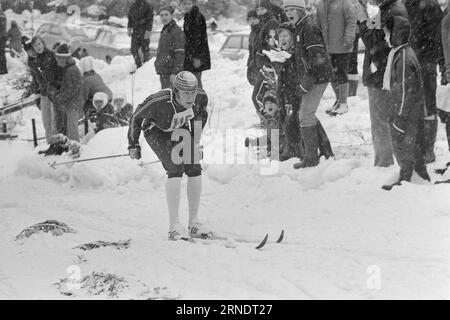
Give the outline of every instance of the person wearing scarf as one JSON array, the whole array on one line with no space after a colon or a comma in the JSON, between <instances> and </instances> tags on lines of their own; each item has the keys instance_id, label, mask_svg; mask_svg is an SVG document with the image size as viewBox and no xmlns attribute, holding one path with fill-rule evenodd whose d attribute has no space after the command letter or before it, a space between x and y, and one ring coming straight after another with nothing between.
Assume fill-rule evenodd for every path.
<instances>
[{"instance_id":1,"label":"person wearing scarf","mask_svg":"<svg viewBox=\"0 0 450 320\"><path fill-rule=\"evenodd\" d=\"M383 79L383 91L388 92L389 110L386 110L389 118L394 155L400 167L399 179L394 184L382 186L383 190L390 190L395 186L401 185L403 181L410 182L414 170L423 179L430 181L425 162L424 127L424 119L426 115L423 82L417 57L410 45L411 26L407 19L397 16L388 19L384 27L387 42L391 47Z\"/></svg>"}]
</instances>

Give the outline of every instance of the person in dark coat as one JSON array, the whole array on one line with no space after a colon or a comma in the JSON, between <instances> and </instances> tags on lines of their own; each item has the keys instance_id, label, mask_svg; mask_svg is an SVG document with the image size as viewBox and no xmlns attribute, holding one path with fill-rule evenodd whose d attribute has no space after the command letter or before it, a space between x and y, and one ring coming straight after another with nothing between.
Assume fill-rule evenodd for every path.
<instances>
[{"instance_id":1,"label":"person in dark coat","mask_svg":"<svg viewBox=\"0 0 450 320\"><path fill-rule=\"evenodd\" d=\"M406 9L400 0L376 0L380 9L379 13L373 20L369 20L366 8L366 1L361 0L357 5L358 26L361 38L365 46L365 54L363 68L363 83L368 89L371 125L373 145L375 154L374 165L380 167L388 167L394 164L393 153L393 148L387 111L388 109L388 96L387 92L382 90L383 82L383 78L389 53L389 47L385 39L385 34L382 28L389 17L394 16L408 17Z\"/></svg>"},{"instance_id":2,"label":"person in dark coat","mask_svg":"<svg viewBox=\"0 0 450 320\"><path fill-rule=\"evenodd\" d=\"M288 21L283 9L282 10L283 2L282 0L270 0L270 4L271 6L270 10L274 16L280 24Z\"/></svg>"},{"instance_id":3,"label":"person in dark coat","mask_svg":"<svg viewBox=\"0 0 450 320\"><path fill-rule=\"evenodd\" d=\"M294 56L294 47L295 27L288 23L282 23L278 30L278 36L281 49L292 55L284 62L279 69L278 85L277 86L278 90L277 95L280 108L280 117L281 125L286 141L287 146L283 151L281 158L286 158L297 157L303 160L304 152L300 130L299 115L299 111L302 97L297 94L298 73L296 65L296 60ZM317 122L316 127L319 140L319 157L323 156L328 159L334 156L329 139L320 121L316 118Z\"/></svg>"},{"instance_id":4,"label":"person in dark coat","mask_svg":"<svg viewBox=\"0 0 450 320\"><path fill-rule=\"evenodd\" d=\"M14 21L11 21L11 26L9 30L8 29L8 34L10 53L11 57L15 57L17 52L17 54L21 54L23 49L22 44L22 34L18 26L16 21L12 20Z\"/></svg>"},{"instance_id":5,"label":"person in dark coat","mask_svg":"<svg viewBox=\"0 0 450 320\"><path fill-rule=\"evenodd\" d=\"M75 141L79 142L78 123L83 106L81 89L82 85L81 74L74 60L71 55L69 48L67 44L63 44L55 51L56 59L58 66L62 68L62 76L60 88L54 97L54 101L66 120L67 127L66 128L68 138Z\"/></svg>"},{"instance_id":6,"label":"person in dark coat","mask_svg":"<svg viewBox=\"0 0 450 320\"><path fill-rule=\"evenodd\" d=\"M161 21L164 26L161 32L155 63L155 68L156 72L160 77L161 85L162 89L171 87L174 78L179 72L183 71L185 58L185 37L184 33L179 26L178 26L173 18L174 10L171 6L165 6L160 9L160 15Z\"/></svg>"},{"instance_id":7,"label":"person in dark coat","mask_svg":"<svg viewBox=\"0 0 450 320\"><path fill-rule=\"evenodd\" d=\"M0 2L0 75L3 75L8 73L7 67L7 63L5 54L7 38L7 20L6 16L3 11Z\"/></svg>"},{"instance_id":8,"label":"person in dark coat","mask_svg":"<svg viewBox=\"0 0 450 320\"><path fill-rule=\"evenodd\" d=\"M88 56L81 59L80 64L80 71L82 75L82 87L81 89L82 95L83 113L89 118L89 114L93 112L93 105L92 101L95 93L100 92L107 94L109 103L113 99L113 94L109 87L105 84L101 76L94 70L93 61L92 57Z\"/></svg>"},{"instance_id":9,"label":"person in dark coat","mask_svg":"<svg viewBox=\"0 0 450 320\"><path fill-rule=\"evenodd\" d=\"M37 54L33 48L31 43L31 39L25 36L23 36L21 40L23 45L23 48L27 55L28 56L27 61L28 68L32 79L29 91L29 94L40 94L40 88L39 84L42 80L42 76L41 72L38 67L37 58ZM37 105L40 110L41 108L41 97L37 101Z\"/></svg>"},{"instance_id":10,"label":"person in dark coat","mask_svg":"<svg viewBox=\"0 0 450 320\"><path fill-rule=\"evenodd\" d=\"M185 11L183 28L185 36L185 53L184 70L191 72L197 77L200 88L203 88L201 80L202 72L211 69L211 61L209 48L206 22L204 17L201 13L198 6L196 4L196 0L184 0L183 3Z\"/></svg>"},{"instance_id":11,"label":"person in dark coat","mask_svg":"<svg viewBox=\"0 0 450 320\"><path fill-rule=\"evenodd\" d=\"M326 46L320 29L314 19L307 12L306 4L304 0L284 0L284 9L290 23L295 29L294 57L295 61L295 66L297 70L296 93L301 98L301 102L299 112L300 130L305 150L305 154L304 158L301 162L294 165L295 169L318 166L320 160L318 152L319 144L318 123L316 115L317 110L324 92L332 76L332 68L330 58L326 50Z\"/></svg>"},{"instance_id":12,"label":"person in dark coat","mask_svg":"<svg viewBox=\"0 0 450 320\"><path fill-rule=\"evenodd\" d=\"M41 97L41 109L43 122L47 143L50 143L51 136L57 133L64 133L64 120L54 104L54 101L51 101L49 92L57 90L60 71L57 65L55 54L47 48L42 38L35 36L31 42L32 46L37 55L37 67L41 76L38 78L39 90Z\"/></svg>"},{"instance_id":13,"label":"person in dark coat","mask_svg":"<svg viewBox=\"0 0 450 320\"><path fill-rule=\"evenodd\" d=\"M436 97L437 81L437 65L439 65L442 73L443 78L445 78L445 67L440 28L441 22L443 17L443 13L437 0L405 0L404 2L412 28L412 39L411 44L416 53L420 63L424 86L425 99L427 108L427 115L425 125L426 161L428 163L434 162L436 157L434 150L438 126Z\"/></svg>"},{"instance_id":14,"label":"person in dark coat","mask_svg":"<svg viewBox=\"0 0 450 320\"><path fill-rule=\"evenodd\" d=\"M256 44L256 40L258 37L259 32L261 28L261 24L259 19L255 10L250 10L247 15L247 21L251 27L251 31L249 37L249 55L247 63L247 78L250 84L254 87L256 79L258 70L256 64L256 50L255 52Z\"/></svg>"},{"instance_id":15,"label":"person in dark coat","mask_svg":"<svg viewBox=\"0 0 450 320\"><path fill-rule=\"evenodd\" d=\"M128 15L128 35L131 36L131 52L135 60L137 68L141 67L143 63L147 62L150 58L150 38L153 25L153 7L145 0L136 0L130 8Z\"/></svg>"},{"instance_id":16,"label":"person in dark coat","mask_svg":"<svg viewBox=\"0 0 450 320\"><path fill-rule=\"evenodd\" d=\"M424 136L424 119L426 114L424 90L418 58L409 43L411 26L407 19L398 16L389 17L385 25L386 33L392 48L388 57L387 65L383 79L383 89L389 93L389 108L392 139L395 156L400 167L400 175L398 181L392 185L382 186L386 190L391 190L393 186L400 185L404 181L410 182L414 170L425 180L430 181L425 163Z\"/></svg>"},{"instance_id":17,"label":"person in dark coat","mask_svg":"<svg viewBox=\"0 0 450 320\"><path fill-rule=\"evenodd\" d=\"M254 89L252 95L252 100L258 115L263 123L264 121L260 111L261 106L258 100L258 96L261 95L261 88L263 88L263 82L264 80L261 71L264 67L271 68L272 65L269 58L262 52L265 50L270 51L274 44L276 36L276 30L279 24L270 10L272 4L267 0L258 0L255 9L261 26L257 35L255 35L255 40L252 44L252 49L255 53L254 58L255 58L254 62L256 69L256 73Z\"/></svg>"}]
</instances>

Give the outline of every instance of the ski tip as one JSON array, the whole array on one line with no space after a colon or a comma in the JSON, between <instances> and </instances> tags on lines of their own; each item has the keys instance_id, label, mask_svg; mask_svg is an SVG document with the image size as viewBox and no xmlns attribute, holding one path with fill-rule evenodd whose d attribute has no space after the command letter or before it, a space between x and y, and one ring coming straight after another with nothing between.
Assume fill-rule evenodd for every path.
<instances>
[{"instance_id":1,"label":"ski tip","mask_svg":"<svg viewBox=\"0 0 450 320\"><path fill-rule=\"evenodd\" d=\"M277 241L275 242L280 243L283 241L285 233L283 229L282 231Z\"/></svg>"},{"instance_id":2,"label":"ski tip","mask_svg":"<svg viewBox=\"0 0 450 320\"><path fill-rule=\"evenodd\" d=\"M267 233L262 241L255 249L259 250L263 248L266 244L268 240L268 235Z\"/></svg>"}]
</instances>

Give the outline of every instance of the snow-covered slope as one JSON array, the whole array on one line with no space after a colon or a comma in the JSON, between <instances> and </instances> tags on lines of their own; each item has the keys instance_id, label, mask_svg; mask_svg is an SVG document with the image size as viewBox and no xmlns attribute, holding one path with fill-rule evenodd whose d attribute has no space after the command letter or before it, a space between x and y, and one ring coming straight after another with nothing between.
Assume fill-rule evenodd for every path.
<instances>
[{"instance_id":1,"label":"snow-covered slope","mask_svg":"<svg viewBox=\"0 0 450 320\"><path fill-rule=\"evenodd\" d=\"M236 248L228 248L220 243L202 244L174 243L166 240L168 223L164 188L165 174L159 163L142 168L128 157L52 168L47 163L71 160L64 157L46 158L36 155L31 143L19 141L0 142L0 298L14 299L129 298L241 299L394 298L450 298L449 254L450 250L450 185L435 186L421 182L416 176L413 182L390 192L380 190L382 183L395 177L398 168L373 168L367 93L361 86L358 97L350 98L350 112L342 117L330 118L323 112L334 100L332 89L327 89L318 114L330 137L337 157L336 161L323 161L319 167L297 171L291 168L294 160L281 164L274 174L262 175L260 170L269 164L205 163L201 217L212 229L238 237L259 239L269 232L271 242L261 251L254 250L251 244L232 243ZM204 73L204 85L210 99L210 118L204 135L205 162L210 151L223 149L220 135L228 129L228 137L254 135L257 119L251 101L251 89L245 79L245 61L227 61L214 54L212 71ZM82 158L127 153L126 127L103 131L82 146ZM46 234L36 234L27 239L15 241L15 236L25 228L47 220L59 220L77 231L57 237ZM160 87L151 61L136 72L134 99L138 103ZM127 73L127 60L99 70L115 90L125 90L130 101L132 80ZM92 241L117 241L131 239L130 249L101 248L85 252L73 247ZM30 118L37 118L40 137L42 133L38 109L32 108L23 113L23 125L13 129L22 139L31 137ZM439 128L438 163L430 166L430 171L449 159L443 128ZM101 291L111 283L88 275L114 274L119 284L114 290ZM145 142L142 141L144 162L156 159ZM67 288L66 279L83 279L81 289ZM181 211L182 222L187 220L187 203L183 192ZM272 243L283 228L287 234L282 244ZM439 99L449 94L440 86Z\"/></svg>"}]
</instances>

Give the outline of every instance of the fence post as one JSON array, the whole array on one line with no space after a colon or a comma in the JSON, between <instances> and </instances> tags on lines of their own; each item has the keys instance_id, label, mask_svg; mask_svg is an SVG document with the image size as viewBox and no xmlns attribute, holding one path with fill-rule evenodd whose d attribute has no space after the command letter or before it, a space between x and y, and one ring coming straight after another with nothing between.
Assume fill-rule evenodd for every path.
<instances>
[{"instance_id":1,"label":"fence post","mask_svg":"<svg viewBox=\"0 0 450 320\"><path fill-rule=\"evenodd\" d=\"M32 120L32 125L33 137L34 147L36 148L38 145L37 138L36 129L36 125L34 117Z\"/></svg>"}]
</instances>

